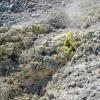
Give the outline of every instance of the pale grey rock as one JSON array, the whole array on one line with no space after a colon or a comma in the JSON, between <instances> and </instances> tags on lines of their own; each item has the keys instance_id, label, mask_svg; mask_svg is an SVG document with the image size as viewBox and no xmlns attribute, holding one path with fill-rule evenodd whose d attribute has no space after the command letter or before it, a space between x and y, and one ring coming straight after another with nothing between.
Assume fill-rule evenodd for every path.
<instances>
[{"instance_id":1,"label":"pale grey rock","mask_svg":"<svg viewBox=\"0 0 100 100\"><path fill-rule=\"evenodd\" d=\"M99 76L100 66L100 49L99 51L100 45L98 39L94 41L93 40L96 36L97 38L99 34L97 35L98 31L97 33L94 32L90 39L89 37L88 40L80 46L78 48L70 63L68 65L61 69L56 73L55 74L51 82L49 82L46 88L48 94L53 94L55 98L54 100L87 100L99 100L100 98L99 94L100 95L99 91L98 91L100 86L99 82L100 82ZM52 98L51 100L53 100Z\"/></svg>"},{"instance_id":2,"label":"pale grey rock","mask_svg":"<svg viewBox=\"0 0 100 100\"><path fill-rule=\"evenodd\" d=\"M66 3L72 4L74 8L73 4L82 3L86 3L83 8L87 9L97 4L100 6L99 1L90 0L86 0L82 1L78 0L74 2L74 0L37 0L20 0L22 1L16 0L10 0L10 2L2 0L0 2L0 26L10 26L14 25L13 28L7 27L0 27L0 100L2 98L5 100L9 99L10 100L20 100L24 99L29 100L100 100L100 75L99 77L100 71L100 32L99 25L100 19L100 12L97 8L95 14L88 19L82 23L75 17L72 23L70 20L69 15L74 14L73 12L65 13L66 11L61 10L67 10ZM70 31L75 32L75 36L74 36L78 43L78 47L74 55L69 63L68 62L70 57L60 52L60 48L63 44L65 37L64 33ZM40 22L46 25L44 32L39 32L39 34L33 34L38 32L32 32L32 28L36 26ZM74 13L75 10L79 11L80 9L74 9ZM68 27L72 27L66 30ZM38 74L35 78L35 76L38 72ZM53 75L52 77L52 73L56 73ZM5 78L7 80L1 80ZM44 97L38 97L42 95ZM38 95L34 95L34 93L37 94ZM76 29L71 28L73 27ZM86 18L85 14L84 15Z\"/></svg>"}]
</instances>

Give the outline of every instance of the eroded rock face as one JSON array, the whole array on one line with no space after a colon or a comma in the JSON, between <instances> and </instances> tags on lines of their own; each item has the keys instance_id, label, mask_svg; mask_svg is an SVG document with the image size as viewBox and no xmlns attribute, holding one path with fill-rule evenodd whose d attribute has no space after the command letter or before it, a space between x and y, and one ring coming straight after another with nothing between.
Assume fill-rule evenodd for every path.
<instances>
[{"instance_id":1,"label":"eroded rock face","mask_svg":"<svg viewBox=\"0 0 100 100\"><path fill-rule=\"evenodd\" d=\"M40 1L34 0L0 0L0 27L0 43L0 100L64 100L86 100L84 99L93 100L100 100L100 88L99 84L100 82L99 78L100 70L99 71L100 63L100 35L99 22L100 10L96 7L95 11L81 17L85 17L80 19L83 23L76 21L77 17L74 17L73 23L69 16L70 15L75 13L69 12L66 16L66 11L61 11L66 9L66 3L72 4L71 8L73 8L73 3L77 4L77 2L73 0L62 0L56 0L52 1L48 0L38 0ZM75 33L69 38L65 37L65 33ZM90 7L93 3L92 1L88 4L84 4ZM85 0L79 2L83 4ZM28 23L25 21L32 21ZM13 27L10 25L14 24ZM100 3L95 1L94 1L96 3ZM87 8L89 7L84 7Z\"/></svg>"},{"instance_id":2,"label":"eroded rock face","mask_svg":"<svg viewBox=\"0 0 100 100\"><path fill-rule=\"evenodd\" d=\"M80 46L79 47L76 52L68 66L66 66L57 72L53 77L52 81L48 84L47 89L48 96L49 95L53 95L53 98L50 100L63 100L61 99L70 100L81 100L86 99L93 100L91 99L98 100L100 99L99 87L100 87L99 81L100 81L99 77L100 69L100 39L96 39L99 37L100 33L98 32L94 32L90 39L89 39L84 43ZM45 97L47 97L46 95Z\"/></svg>"},{"instance_id":3,"label":"eroded rock face","mask_svg":"<svg viewBox=\"0 0 100 100\"><path fill-rule=\"evenodd\" d=\"M7 94L7 98L12 99L14 99L18 97L20 98L20 95L29 94L36 94L41 96L45 94L45 87L47 84L52 78L52 74L54 74L58 69L67 64L70 59L72 56L70 57L64 53L64 52L60 50L64 43L63 43L65 39L65 34L62 34L62 35L57 32L53 32L52 28L48 27L48 25L46 24L40 24L36 26L34 25L30 25L25 27L19 28L11 28L8 30L4 32L4 30L0 35L0 75L3 76L7 76L7 78L5 77L6 82L9 87ZM50 37L50 31L53 37ZM47 36L45 41L44 37L45 35Z\"/></svg>"},{"instance_id":4,"label":"eroded rock face","mask_svg":"<svg viewBox=\"0 0 100 100\"><path fill-rule=\"evenodd\" d=\"M30 93L32 94L43 95L45 92L45 88L43 91L43 89L52 78L52 74L56 72L58 68L60 68L66 64L65 59L68 60L68 57L63 55L65 54L60 50L61 46L63 46L64 36L65 38L64 33L60 38L60 34L56 32L51 34L56 36L53 37L55 38L49 37L47 37L46 41L43 41L44 35L47 35L54 30L50 27L49 28L47 24L40 24L38 25L31 25L20 28L12 28L12 27L8 29L4 27L1 27L0 40L0 76L8 76L6 77L5 78L5 83L3 84L7 84L8 87L7 98L12 99L19 97L21 97L19 96L26 93L26 94ZM57 38L57 33L59 36L58 40ZM1 92L2 90L3 86L2 88L1 86ZM5 96L1 97L4 98L5 98ZM2 94L6 94L4 93L2 92ZM38 41L43 40L40 42Z\"/></svg>"}]
</instances>

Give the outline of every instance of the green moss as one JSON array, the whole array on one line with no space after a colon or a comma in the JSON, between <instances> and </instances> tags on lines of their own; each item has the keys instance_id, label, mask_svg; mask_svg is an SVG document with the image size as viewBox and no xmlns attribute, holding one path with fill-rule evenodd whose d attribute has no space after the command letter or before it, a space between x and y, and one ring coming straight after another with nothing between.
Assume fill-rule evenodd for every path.
<instances>
[{"instance_id":1,"label":"green moss","mask_svg":"<svg viewBox=\"0 0 100 100\"><path fill-rule=\"evenodd\" d=\"M66 37L63 44L65 45L63 46L62 46L61 50L68 54L71 54L75 52L77 48L77 43L73 36L74 33L70 32L67 32L65 36L66 36Z\"/></svg>"},{"instance_id":2,"label":"green moss","mask_svg":"<svg viewBox=\"0 0 100 100\"><path fill-rule=\"evenodd\" d=\"M33 26L32 32L38 34L44 32L44 30L43 26Z\"/></svg>"},{"instance_id":3,"label":"green moss","mask_svg":"<svg viewBox=\"0 0 100 100\"><path fill-rule=\"evenodd\" d=\"M28 35L27 33L32 32L34 34L39 34L49 32L50 28L49 25L45 24L40 24L42 23L35 25L31 25L24 27L21 28L23 29L15 29L14 31L17 33L23 33L25 36L25 34Z\"/></svg>"},{"instance_id":4,"label":"green moss","mask_svg":"<svg viewBox=\"0 0 100 100\"><path fill-rule=\"evenodd\" d=\"M48 26L50 25L44 24L39 24L37 25L32 27L32 32L36 34L47 33L51 31L52 31L52 27Z\"/></svg>"}]
</instances>

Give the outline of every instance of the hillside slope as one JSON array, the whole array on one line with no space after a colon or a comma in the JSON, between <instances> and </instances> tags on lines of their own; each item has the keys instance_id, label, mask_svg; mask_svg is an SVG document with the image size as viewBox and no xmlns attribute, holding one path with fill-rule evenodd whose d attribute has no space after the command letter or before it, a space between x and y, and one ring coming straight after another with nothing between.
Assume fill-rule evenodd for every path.
<instances>
[{"instance_id":1,"label":"hillside slope","mask_svg":"<svg viewBox=\"0 0 100 100\"><path fill-rule=\"evenodd\" d=\"M100 100L100 7L100 0L0 0L0 100Z\"/></svg>"}]
</instances>

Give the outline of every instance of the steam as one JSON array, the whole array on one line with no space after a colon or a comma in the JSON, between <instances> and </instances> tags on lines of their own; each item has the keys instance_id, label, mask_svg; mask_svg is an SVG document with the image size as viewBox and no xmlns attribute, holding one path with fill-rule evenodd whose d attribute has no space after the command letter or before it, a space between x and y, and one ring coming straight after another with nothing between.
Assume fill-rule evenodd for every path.
<instances>
[{"instance_id":1,"label":"steam","mask_svg":"<svg viewBox=\"0 0 100 100\"><path fill-rule=\"evenodd\" d=\"M77 2L80 0L77 1L73 0L72 3L68 4L65 10L65 11L67 15L70 19L71 20L73 21L74 19L79 18L82 14L82 10L80 8L80 2Z\"/></svg>"},{"instance_id":2,"label":"steam","mask_svg":"<svg viewBox=\"0 0 100 100\"><path fill-rule=\"evenodd\" d=\"M91 6L93 9L94 4L98 1L100 1L100 0L71 0L71 2L67 4L65 11L66 15L69 19L70 20L70 24L75 26L76 25L81 24L81 20L82 22L81 18L86 15L89 10L91 10Z\"/></svg>"}]
</instances>

